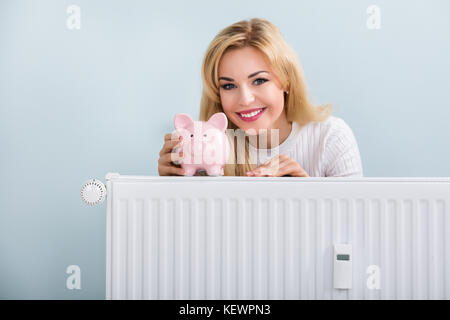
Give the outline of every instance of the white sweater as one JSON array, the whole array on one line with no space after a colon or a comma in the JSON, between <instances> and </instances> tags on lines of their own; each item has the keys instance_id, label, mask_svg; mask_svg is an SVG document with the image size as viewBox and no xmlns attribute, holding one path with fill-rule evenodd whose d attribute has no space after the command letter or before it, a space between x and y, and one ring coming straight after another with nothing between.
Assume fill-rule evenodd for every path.
<instances>
[{"instance_id":1,"label":"white sweater","mask_svg":"<svg viewBox=\"0 0 450 320\"><path fill-rule=\"evenodd\" d=\"M280 145L271 149L257 149L250 144L250 155L252 159L256 159L257 167L269 160L278 153L286 155L298 162L303 169L312 177L363 177L361 158L355 137L350 127L341 119L332 115L328 119L322 122L312 122L302 128L295 122L293 122L291 132L287 139Z\"/></svg>"}]
</instances>

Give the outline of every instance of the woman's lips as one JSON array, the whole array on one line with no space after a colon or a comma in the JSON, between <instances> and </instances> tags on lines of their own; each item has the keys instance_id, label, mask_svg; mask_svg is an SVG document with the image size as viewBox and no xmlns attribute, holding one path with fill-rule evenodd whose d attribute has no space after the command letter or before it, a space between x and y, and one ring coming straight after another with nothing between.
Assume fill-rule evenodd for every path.
<instances>
[{"instance_id":1,"label":"woman's lips","mask_svg":"<svg viewBox=\"0 0 450 320\"><path fill-rule=\"evenodd\" d=\"M264 113L267 108L268 107L262 107L264 108L255 109L248 111L245 112L247 113L251 113L255 111L263 109L261 111L255 115L251 117L244 117L239 113L237 113L241 120L248 122L251 122L256 120Z\"/></svg>"}]
</instances>

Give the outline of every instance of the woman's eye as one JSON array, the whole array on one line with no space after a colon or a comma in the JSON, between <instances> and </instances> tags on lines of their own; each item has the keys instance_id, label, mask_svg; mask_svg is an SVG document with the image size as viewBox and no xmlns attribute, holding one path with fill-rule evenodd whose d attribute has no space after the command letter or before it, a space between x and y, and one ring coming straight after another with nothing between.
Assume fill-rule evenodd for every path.
<instances>
[{"instance_id":1,"label":"woman's eye","mask_svg":"<svg viewBox=\"0 0 450 320\"><path fill-rule=\"evenodd\" d=\"M262 84L266 82L267 81L269 80L263 78L259 78L255 80L255 82L258 81L262 80L260 81L263 81L258 83L261 84Z\"/></svg>"},{"instance_id":2,"label":"woman's eye","mask_svg":"<svg viewBox=\"0 0 450 320\"><path fill-rule=\"evenodd\" d=\"M231 88L227 86L235 86L232 84L226 84L221 87L226 90L230 90Z\"/></svg>"},{"instance_id":3,"label":"woman's eye","mask_svg":"<svg viewBox=\"0 0 450 320\"><path fill-rule=\"evenodd\" d=\"M260 85L268 81L269 81L269 80L262 78L257 78L259 79L255 79L254 82L258 85ZM226 84L222 86L221 87L225 90L231 90L234 86L234 84Z\"/></svg>"}]
</instances>

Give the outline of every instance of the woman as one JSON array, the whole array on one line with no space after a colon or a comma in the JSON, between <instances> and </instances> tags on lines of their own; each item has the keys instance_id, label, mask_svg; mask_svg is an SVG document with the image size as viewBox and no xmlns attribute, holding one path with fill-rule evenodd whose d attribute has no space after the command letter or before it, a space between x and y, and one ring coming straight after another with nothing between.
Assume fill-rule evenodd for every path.
<instances>
[{"instance_id":1,"label":"woman","mask_svg":"<svg viewBox=\"0 0 450 320\"><path fill-rule=\"evenodd\" d=\"M279 30L267 20L254 18L249 21L240 21L222 30L213 40L208 48L202 64L203 89L200 112L200 121L207 121L214 113L224 112L229 120L227 132L232 148L231 160L224 166L224 175L229 176L288 176L307 177L311 176L324 177L362 177L362 167L360 155L356 140L351 129L342 119L331 116L331 105L316 107L309 101L302 70L294 52L285 41ZM183 169L173 163L172 149L178 145L179 141L172 138L172 134L166 134L164 145L160 152L158 168L160 175L183 175ZM243 153L239 154L238 142L230 132L245 132Z\"/></svg>"}]
</instances>

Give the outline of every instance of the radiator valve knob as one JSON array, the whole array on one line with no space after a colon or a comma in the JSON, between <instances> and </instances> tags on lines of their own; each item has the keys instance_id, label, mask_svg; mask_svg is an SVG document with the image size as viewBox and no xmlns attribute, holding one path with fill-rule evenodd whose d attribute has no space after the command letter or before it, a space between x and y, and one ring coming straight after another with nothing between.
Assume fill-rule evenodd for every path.
<instances>
[{"instance_id":1,"label":"radiator valve knob","mask_svg":"<svg viewBox=\"0 0 450 320\"><path fill-rule=\"evenodd\" d=\"M99 180L95 179L90 179L82 185L81 190L81 197L84 202L89 205L96 205L102 203L106 197L106 188L104 184Z\"/></svg>"}]
</instances>

